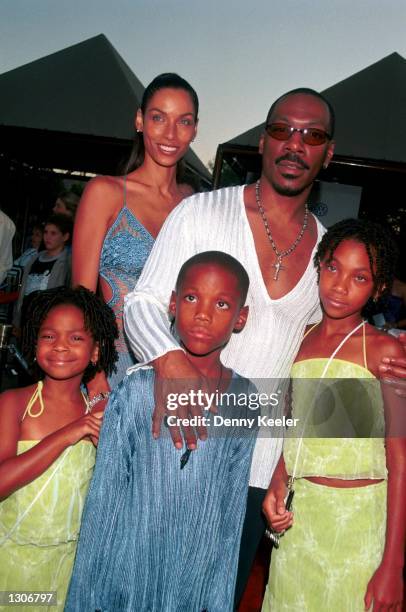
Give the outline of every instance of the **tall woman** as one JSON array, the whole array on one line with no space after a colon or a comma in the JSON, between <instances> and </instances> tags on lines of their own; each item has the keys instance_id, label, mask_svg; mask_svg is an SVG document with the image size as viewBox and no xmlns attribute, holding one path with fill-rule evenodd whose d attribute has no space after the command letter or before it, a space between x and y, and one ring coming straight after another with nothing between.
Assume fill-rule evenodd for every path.
<instances>
[{"instance_id":1,"label":"tall woman","mask_svg":"<svg viewBox=\"0 0 406 612\"><path fill-rule=\"evenodd\" d=\"M178 203L192 192L191 188L177 182L178 161L184 156L196 134L198 118L198 96L189 83L176 74L166 73L156 77L145 89L140 109L136 112L135 125L137 133L132 153L124 176L99 176L88 183L81 200L76 218L73 242L73 283L95 291L99 280L102 294L106 302L114 310L119 330L117 346L119 357L116 374L108 380L113 388L123 377L127 368L133 364L134 359L125 337L123 322L123 298L134 286L141 272L155 240L166 218Z\"/></svg>"}]
</instances>

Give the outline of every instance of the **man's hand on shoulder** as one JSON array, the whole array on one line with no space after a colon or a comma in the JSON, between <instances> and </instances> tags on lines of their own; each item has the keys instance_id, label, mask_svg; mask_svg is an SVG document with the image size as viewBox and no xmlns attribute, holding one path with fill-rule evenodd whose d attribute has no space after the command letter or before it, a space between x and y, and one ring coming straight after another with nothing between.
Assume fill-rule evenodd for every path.
<instances>
[{"instance_id":1,"label":"man's hand on shoulder","mask_svg":"<svg viewBox=\"0 0 406 612\"><path fill-rule=\"evenodd\" d=\"M406 333L402 333L399 337L397 342L394 338L390 338L390 345L388 344L387 349L382 350L384 355L379 366L379 374L382 381L397 388L395 391L400 396L406 397ZM400 343L403 348L403 353L400 347Z\"/></svg>"},{"instance_id":2,"label":"man's hand on shoulder","mask_svg":"<svg viewBox=\"0 0 406 612\"><path fill-rule=\"evenodd\" d=\"M188 424L188 420L202 415L202 406L194 400L199 391L205 392L208 388L207 381L191 363L182 350L174 350L151 362L156 373L155 380L155 408L152 421L152 433L154 438L159 438L161 431L162 422L165 417L173 417L168 425L169 431L176 449L182 449L185 440L187 447L192 450L196 449L197 443L196 432L199 439L203 440L207 439L207 431L205 427L199 425L194 428Z\"/></svg>"}]
</instances>

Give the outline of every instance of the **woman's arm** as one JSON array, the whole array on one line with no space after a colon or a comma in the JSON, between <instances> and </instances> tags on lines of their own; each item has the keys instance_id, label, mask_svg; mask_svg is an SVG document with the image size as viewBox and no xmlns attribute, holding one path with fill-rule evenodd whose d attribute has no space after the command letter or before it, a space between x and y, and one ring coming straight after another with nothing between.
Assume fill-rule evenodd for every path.
<instances>
[{"instance_id":1,"label":"woman's arm","mask_svg":"<svg viewBox=\"0 0 406 612\"><path fill-rule=\"evenodd\" d=\"M73 237L72 260L72 286L81 285L95 292L98 284L100 255L105 236L122 203L123 192L120 183L116 178L108 177L97 177L88 183L82 196L75 220ZM90 399L100 393L109 391L110 387L104 372L98 372L87 386Z\"/></svg>"},{"instance_id":2,"label":"woman's arm","mask_svg":"<svg viewBox=\"0 0 406 612\"><path fill-rule=\"evenodd\" d=\"M17 446L20 434L21 402L22 396L21 391L8 391L1 395L0 426L1 435L0 458L0 501L4 499L17 490L28 484L43 474L48 467L56 460L67 447L73 445L86 436L93 436L97 441L101 424L102 412L85 415L47 436L32 448L17 456Z\"/></svg>"},{"instance_id":3,"label":"woman's arm","mask_svg":"<svg viewBox=\"0 0 406 612\"><path fill-rule=\"evenodd\" d=\"M75 220L72 253L72 286L82 285L91 290L96 291L99 273L99 262L103 241L113 218L122 203L119 196L122 198L122 190L118 188L117 179L110 177L96 177L88 183L82 196Z\"/></svg>"}]
</instances>

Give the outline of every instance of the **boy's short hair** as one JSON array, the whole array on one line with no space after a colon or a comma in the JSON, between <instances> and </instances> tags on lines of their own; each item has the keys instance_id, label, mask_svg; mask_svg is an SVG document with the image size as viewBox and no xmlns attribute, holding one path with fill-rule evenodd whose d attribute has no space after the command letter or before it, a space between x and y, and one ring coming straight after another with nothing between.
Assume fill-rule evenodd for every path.
<instances>
[{"instance_id":1,"label":"boy's short hair","mask_svg":"<svg viewBox=\"0 0 406 612\"><path fill-rule=\"evenodd\" d=\"M177 292L178 291L188 270L195 265L210 264L214 264L224 268L233 274L237 280L241 295L241 304L244 304L247 296L249 285L249 277L245 269L237 259L225 252L212 250L214 251L204 251L193 256L184 262L178 274L175 287Z\"/></svg>"},{"instance_id":2,"label":"boy's short hair","mask_svg":"<svg viewBox=\"0 0 406 612\"><path fill-rule=\"evenodd\" d=\"M44 227L51 224L56 226L60 230L62 234L68 233L70 239L72 236L73 226L72 219L67 215L56 213L49 216L45 222Z\"/></svg>"}]
</instances>

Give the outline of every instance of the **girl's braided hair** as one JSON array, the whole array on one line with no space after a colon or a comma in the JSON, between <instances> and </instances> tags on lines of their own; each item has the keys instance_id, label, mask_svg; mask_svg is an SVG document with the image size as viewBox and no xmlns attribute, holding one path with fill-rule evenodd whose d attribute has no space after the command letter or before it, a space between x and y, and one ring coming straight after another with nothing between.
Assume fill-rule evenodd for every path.
<instances>
[{"instance_id":1,"label":"girl's braided hair","mask_svg":"<svg viewBox=\"0 0 406 612\"><path fill-rule=\"evenodd\" d=\"M84 372L83 381L85 383L92 379L96 372L104 371L108 375L116 370L115 363L118 357L114 342L118 334L114 313L96 294L81 285L74 289L67 287L59 287L47 290L34 292L30 295L25 314L22 332L22 350L29 364L36 367L40 376L42 372L35 362L36 345L40 327L49 313L54 307L66 304L75 306L83 312L85 328L90 332L93 338L99 344L99 358L95 365L89 364Z\"/></svg>"},{"instance_id":2,"label":"girl's braided hair","mask_svg":"<svg viewBox=\"0 0 406 612\"><path fill-rule=\"evenodd\" d=\"M394 239L388 229L373 221L357 219L347 219L339 222L330 227L323 237L318 246L314 259L314 264L320 276L320 265L323 260L331 261L338 246L343 240L353 240L364 245L369 259L370 267L374 282L374 290L382 296L390 292L393 281L395 268L398 256L398 250Z\"/></svg>"}]
</instances>

